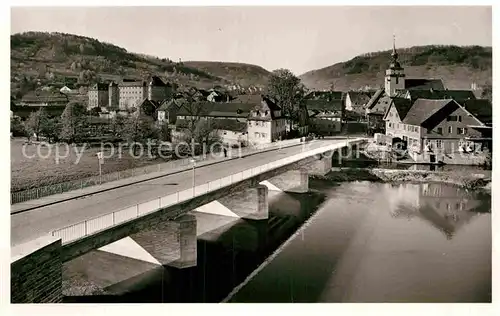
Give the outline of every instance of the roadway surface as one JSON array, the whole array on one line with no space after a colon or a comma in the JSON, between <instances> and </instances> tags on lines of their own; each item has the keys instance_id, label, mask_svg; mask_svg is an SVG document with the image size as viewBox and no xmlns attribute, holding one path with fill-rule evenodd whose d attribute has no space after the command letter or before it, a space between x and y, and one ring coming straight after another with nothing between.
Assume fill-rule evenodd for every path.
<instances>
[{"instance_id":1,"label":"roadway surface","mask_svg":"<svg viewBox=\"0 0 500 316\"><path fill-rule=\"evenodd\" d=\"M193 182L193 171L189 170L142 182L74 199L36 208L25 212L11 215L11 247L50 233L55 230L78 223L82 221L123 209L141 203L153 200L185 189L192 188ZM274 161L302 152L302 146L295 146L272 151L265 152L237 159L225 161L207 166L197 167L195 173L195 184L198 185ZM335 139L337 140L318 140L305 144L307 150L338 143L345 144L346 140Z\"/></svg>"}]
</instances>

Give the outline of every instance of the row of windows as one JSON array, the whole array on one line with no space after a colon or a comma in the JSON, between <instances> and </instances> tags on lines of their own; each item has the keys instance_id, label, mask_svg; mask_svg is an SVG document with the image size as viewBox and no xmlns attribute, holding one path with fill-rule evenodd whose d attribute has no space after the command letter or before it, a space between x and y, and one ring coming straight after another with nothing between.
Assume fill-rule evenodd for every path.
<instances>
[{"instance_id":1,"label":"row of windows","mask_svg":"<svg viewBox=\"0 0 500 316\"><path fill-rule=\"evenodd\" d=\"M468 134L467 133L468 129L467 128L463 128L457 127L457 134L462 135ZM448 126L447 130L448 134L452 134L453 132L453 126ZM442 127L438 127L437 129L437 133L442 135L443 134L443 130Z\"/></svg>"},{"instance_id":2,"label":"row of windows","mask_svg":"<svg viewBox=\"0 0 500 316\"><path fill-rule=\"evenodd\" d=\"M124 91L119 94L122 94L126 95L135 94L141 94L144 92L140 91Z\"/></svg>"},{"instance_id":3,"label":"row of windows","mask_svg":"<svg viewBox=\"0 0 500 316\"><path fill-rule=\"evenodd\" d=\"M265 138L268 136L266 135L268 134L264 133L255 132L254 134L256 138L263 137L261 138Z\"/></svg>"},{"instance_id":4,"label":"row of windows","mask_svg":"<svg viewBox=\"0 0 500 316\"><path fill-rule=\"evenodd\" d=\"M399 129L402 127L402 129L411 132L418 132L419 127L417 126L410 125L397 123L393 123L389 122L388 125L389 127Z\"/></svg>"},{"instance_id":5,"label":"row of windows","mask_svg":"<svg viewBox=\"0 0 500 316\"><path fill-rule=\"evenodd\" d=\"M412 147L413 146L418 146L420 143L418 139L410 138L407 139L408 143L408 146ZM406 136L403 136L403 140L405 140Z\"/></svg>"},{"instance_id":6,"label":"row of windows","mask_svg":"<svg viewBox=\"0 0 500 316\"><path fill-rule=\"evenodd\" d=\"M267 126L267 122L257 121L254 122L255 126L263 126L263 127ZM248 124L250 126L252 126L252 121L249 121Z\"/></svg>"},{"instance_id":7,"label":"row of windows","mask_svg":"<svg viewBox=\"0 0 500 316\"><path fill-rule=\"evenodd\" d=\"M443 141L441 140L435 140L431 141L427 141L426 145L430 148L433 148L434 146L434 144L436 148L441 149L443 148Z\"/></svg>"},{"instance_id":8,"label":"row of windows","mask_svg":"<svg viewBox=\"0 0 500 316\"><path fill-rule=\"evenodd\" d=\"M254 121L254 123L251 122L253 121L248 121L248 125L251 126L253 125L251 124L255 124L255 126L260 126L264 127L268 126L268 122L262 121ZM280 120L276 120L275 123L277 127L283 126L284 125L284 121Z\"/></svg>"}]
</instances>

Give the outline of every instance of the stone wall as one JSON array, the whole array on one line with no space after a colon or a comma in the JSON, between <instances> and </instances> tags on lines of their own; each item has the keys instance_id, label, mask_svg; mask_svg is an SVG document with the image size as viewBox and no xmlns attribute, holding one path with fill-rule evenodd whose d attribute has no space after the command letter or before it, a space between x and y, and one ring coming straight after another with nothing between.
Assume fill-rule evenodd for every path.
<instances>
[{"instance_id":1,"label":"stone wall","mask_svg":"<svg viewBox=\"0 0 500 316\"><path fill-rule=\"evenodd\" d=\"M55 303L62 302L62 271L61 248L61 240L51 236L47 236L12 248L11 271L11 303Z\"/></svg>"}]
</instances>

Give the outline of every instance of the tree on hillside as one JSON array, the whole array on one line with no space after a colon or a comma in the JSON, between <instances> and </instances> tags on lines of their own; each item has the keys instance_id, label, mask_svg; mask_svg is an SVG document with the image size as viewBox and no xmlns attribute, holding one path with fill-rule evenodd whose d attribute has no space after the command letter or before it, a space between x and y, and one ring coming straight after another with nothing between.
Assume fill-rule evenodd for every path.
<instances>
[{"instance_id":1,"label":"tree on hillside","mask_svg":"<svg viewBox=\"0 0 500 316\"><path fill-rule=\"evenodd\" d=\"M20 97L21 97L26 94L30 91L34 91L35 90L37 85L36 80L30 77L26 77L24 74L21 80L20 79L19 85Z\"/></svg>"},{"instance_id":2,"label":"tree on hillside","mask_svg":"<svg viewBox=\"0 0 500 316\"><path fill-rule=\"evenodd\" d=\"M487 99L491 101L492 101L492 86L491 84L487 84L482 87L481 98L482 99Z\"/></svg>"},{"instance_id":3,"label":"tree on hillside","mask_svg":"<svg viewBox=\"0 0 500 316\"><path fill-rule=\"evenodd\" d=\"M75 102L69 102L61 116L61 127L60 138L68 142L69 143L73 143L79 140L83 137L84 129L86 126L86 109L81 103Z\"/></svg>"},{"instance_id":4,"label":"tree on hillside","mask_svg":"<svg viewBox=\"0 0 500 316\"><path fill-rule=\"evenodd\" d=\"M33 112L29 115L28 119L25 124L25 128L27 133L28 133L28 137L30 137L34 135L32 134L36 134L36 140L38 141L40 135L44 133L43 132L47 131L47 126L49 119L45 109L41 108L41 109L35 112Z\"/></svg>"},{"instance_id":5,"label":"tree on hillside","mask_svg":"<svg viewBox=\"0 0 500 316\"><path fill-rule=\"evenodd\" d=\"M305 86L301 83L300 79L293 74L289 69L279 69L274 71L273 71L268 80L268 85L267 87L268 93L275 101L277 105L281 107L285 116L294 123L299 121L300 117L299 113L304 104L304 98L307 93Z\"/></svg>"},{"instance_id":6,"label":"tree on hillside","mask_svg":"<svg viewBox=\"0 0 500 316\"><path fill-rule=\"evenodd\" d=\"M97 79L97 75L94 71L90 70L86 69L88 70L82 70L79 75L78 82L81 83L85 83L87 84L92 82L96 80Z\"/></svg>"}]
</instances>

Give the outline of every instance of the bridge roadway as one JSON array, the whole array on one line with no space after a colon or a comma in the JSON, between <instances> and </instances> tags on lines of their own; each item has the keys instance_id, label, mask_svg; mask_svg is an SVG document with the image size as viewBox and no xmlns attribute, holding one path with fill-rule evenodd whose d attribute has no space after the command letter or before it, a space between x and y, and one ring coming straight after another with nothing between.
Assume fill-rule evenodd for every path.
<instances>
[{"instance_id":1,"label":"bridge roadway","mask_svg":"<svg viewBox=\"0 0 500 316\"><path fill-rule=\"evenodd\" d=\"M193 173L191 169L182 172L110 190L71 200L40 207L24 212L11 215L11 247L50 233L55 230L89 219L123 209L132 205L149 201L178 191L187 189L192 187ZM207 166L197 167L195 171L195 181L197 185L236 173L244 170L262 165L302 152L304 146L300 145L261 153L233 160L225 161ZM329 145L346 142L346 140L318 140L304 144L305 148L310 150Z\"/></svg>"}]
</instances>

